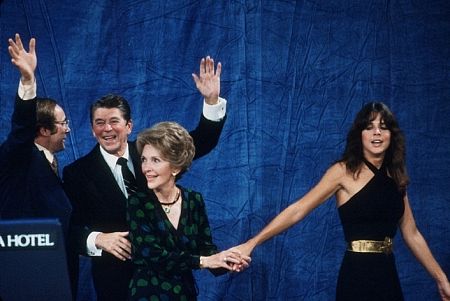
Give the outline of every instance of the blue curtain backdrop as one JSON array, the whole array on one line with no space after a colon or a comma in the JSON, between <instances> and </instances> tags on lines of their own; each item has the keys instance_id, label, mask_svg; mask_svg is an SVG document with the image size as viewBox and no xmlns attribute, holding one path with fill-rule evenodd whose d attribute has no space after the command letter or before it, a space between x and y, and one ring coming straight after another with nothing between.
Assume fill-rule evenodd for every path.
<instances>
[{"instance_id":1,"label":"blue curtain backdrop","mask_svg":"<svg viewBox=\"0 0 450 301\"><path fill-rule=\"evenodd\" d=\"M0 117L0 139L5 139L10 127L10 118L19 76L9 61L6 40L18 31L27 42L31 36L37 38L38 68L37 73L38 95L58 99L71 122L71 132L64 152L57 154L63 166L88 152L95 143L90 130L88 106L102 95L113 92L124 95L131 103L135 125L132 138L142 129L162 120L176 120L191 130L199 119L202 102L190 75L197 71L200 58L209 54L223 63L222 94L228 101L228 118L218 146L211 154L195 163L182 184L203 192L215 242L221 248L228 248L256 234L272 217L307 191L342 152L347 132L356 112L369 100L381 100L388 104L398 118L407 139L408 168L412 180L408 191L417 223L442 267L450 277L450 4L447 0L394 0L226 1L26 0L4 0L0 7ZM196 272L200 300L334 300L338 269L346 246L333 198L312 213L301 223L256 249L251 267L245 273L214 277L206 271ZM399 234L395 240L397 263L406 300L438 300L435 283L407 250ZM80 300L93 300L85 268L80 293Z\"/></svg>"}]
</instances>

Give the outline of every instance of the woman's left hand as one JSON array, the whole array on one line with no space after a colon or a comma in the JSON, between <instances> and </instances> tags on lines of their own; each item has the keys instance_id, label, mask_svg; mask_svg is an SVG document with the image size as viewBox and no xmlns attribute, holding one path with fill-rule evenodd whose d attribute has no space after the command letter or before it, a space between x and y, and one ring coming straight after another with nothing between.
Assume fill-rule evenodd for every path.
<instances>
[{"instance_id":1,"label":"woman's left hand","mask_svg":"<svg viewBox=\"0 0 450 301\"><path fill-rule=\"evenodd\" d=\"M223 251L219 253L209 256L202 256L202 264L204 268L215 269L220 268L224 268L230 271L239 271L247 267L251 259L247 256L241 256L240 252L236 250L228 249L230 250Z\"/></svg>"}]
</instances>

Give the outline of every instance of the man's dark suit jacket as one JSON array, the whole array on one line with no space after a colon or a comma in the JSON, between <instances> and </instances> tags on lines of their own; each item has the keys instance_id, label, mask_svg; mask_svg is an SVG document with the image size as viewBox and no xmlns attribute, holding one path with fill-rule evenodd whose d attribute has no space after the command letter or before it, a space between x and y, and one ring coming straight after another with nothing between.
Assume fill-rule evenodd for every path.
<instances>
[{"instance_id":1,"label":"man's dark suit jacket","mask_svg":"<svg viewBox=\"0 0 450 301\"><path fill-rule=\"evenodd\" d=\"M36 98L31 100L21 100L17 95L11 122L11 130L7 138L0 146L0 219L45 218L56 218L60 221L67 245L70 218L72 209L71 204L63 189L62 183L58 176L54 173L44 153L38 149L34 143L36 132ZM67 253L69 273L71 278L76 270L74 257L72 253Z\"/></svg>"},{"instance_id":2,"label":"man's dark suit jacket","mask_svg":"<svg viewBox=\"0 0 450 301\"><path fill-rule=\"evenodd\" d=\"M36 99L28 100L21 100L17 95L11 123L11 131L6 140L0 145L0 219L39 218L58 218L62 225L64 234L67 234L72 207L70 202L63 189L62 182L53 171L43 152L38 150L34 143L36 131Z\"/></svg>"},{"instance_id":3,"label":"man's dark suit jacket","mask_svg":"<svg viewBox=\"0 0 450 301\"><path fill-rule=\"evenodd\" d=\"M79 253L86 255L86 239L93 230L107 233L113 232L128 231L126 216L126 198L120 189L109 167L101 154L98 143L90 153L65 167L63 172L64 186L73 206L73 233ZM126 300L128 292L128 285L132 275L132 266L130 261L121 261L107 252L103 251L101 256L92 256L92 274L98 300L119 301ZM211 151L217 144L225 121L215 122L210 121L202 116L197 128L189 134L193 137L196 150L196 158L204 155ZM146 180L141 171L139 155L136 148L135 142L128 142L129 152L134 168L139 189L143 191L148 190Z\"/></svg>"}]
</instances>

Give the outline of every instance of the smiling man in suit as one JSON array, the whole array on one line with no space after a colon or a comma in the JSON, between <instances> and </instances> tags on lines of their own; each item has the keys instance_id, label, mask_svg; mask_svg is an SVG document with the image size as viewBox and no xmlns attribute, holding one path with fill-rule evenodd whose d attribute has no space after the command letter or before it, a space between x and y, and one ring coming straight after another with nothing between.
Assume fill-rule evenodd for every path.
<instances>
[{"instance_id":1,"label":"smiling man in suit","mask_svg":"<svg viewBox=\"0 0 450 301\"><path fill-rule=\"evenodd\" d=\"M11 130L5 141L0 146L0 219L49 218L57 218L62 225L66 246L68 243L69 223L72 209L71 204L63 189L62 183L59 177L55 154L65 149L65 138L70 131L69 124L64 111L53 99L37 97L37 88L35 74L35 70L37 66L37 58L35 50L35 38L30 39L28 53L24 48L20 37L17 33L14 40L9 38L9 51L12 63L19 71L21 76L14 106L14 110L11 121ZM67 255L70 273L74 273L75 260L69 251Z\"/></svg>"},{"instance_id":2,"label":"smiling man in suit","mask_svg":"<svg viewBox=\"0 0 450 301\"><path fill-rule=\"evenodd\" d=\"M0 146L0 219L37 218L58 218L62 225L63 231L67 236L71 211L71 203L64 192L61 181L58 176L55 153L64 150L66 136L70 130L64 111L54 100L47 98L37 98L36 80L34 73L37 66L37 58L35 50L35 39L30 39L28 53L24 48L20 37L17 33L14 40L9 38L9 51L12 64L21 72L21 77L14 107L14 111L11 122L11 130L7 138Z\"/></svg>"},{"instance_id":3,"label":"smiling man in suit","mask_svg":"<svg viewBox=\"0 0 450 301\"><path fill-rule=\"evenodd\" d=\"M147 190L146 180L141 171L139 156L134 142L127 141L133 127L129 104L123 97L116 95L106 95L91 106L91 121L92 131L98 143L88 154L65 167L63 173L64 185L73 207L73 235L80 254L92 256L92 274L98 301L126 300L129 282L132 276L131 255L131 245L128 239L128 228L126 218L126 206L127 198L131 190ZM221 64L217 64L217 70L210 56L201 60L199 75L192 75L198 89L204 98L203 113L196 129L190 133L194 140L197 158L210 152L218 142L225 119L226 100L219 97Z\"/></svg>"}]
</instances>

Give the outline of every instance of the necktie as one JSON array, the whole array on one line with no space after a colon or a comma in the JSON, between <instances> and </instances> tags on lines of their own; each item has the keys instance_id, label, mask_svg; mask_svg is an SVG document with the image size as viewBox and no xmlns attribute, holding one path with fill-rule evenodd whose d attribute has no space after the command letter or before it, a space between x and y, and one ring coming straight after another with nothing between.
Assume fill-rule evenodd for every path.
<instances>
[{"instance_id":1,"label":"necktie","mask_svg":"<svg viewBox=\"0 0 450 301\"><path fill-rule=\"evenodd\" d=\"M134 176L130 170L127 165L127 159L126 159L122 157L117 160L117 164L121 166L122 175L123 177L128 196L136 192L137 188L136 180Z\"/></svg>"},{"instance_id":2,"label":"necktie","mask_svg":"<svg viewBox=\"0 0 450 301\"><path fill-rule=\"evenodd\" d=\"M56 157L53 157L53 160L50 165L52 169L58 177L58 163Z\"/></svg>"}]
</instances>

